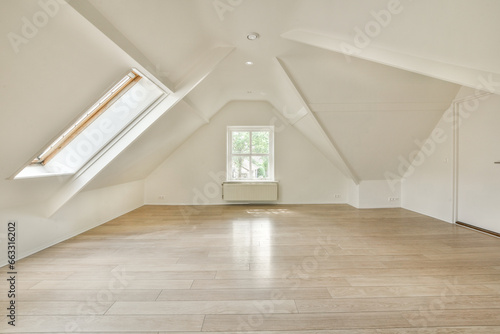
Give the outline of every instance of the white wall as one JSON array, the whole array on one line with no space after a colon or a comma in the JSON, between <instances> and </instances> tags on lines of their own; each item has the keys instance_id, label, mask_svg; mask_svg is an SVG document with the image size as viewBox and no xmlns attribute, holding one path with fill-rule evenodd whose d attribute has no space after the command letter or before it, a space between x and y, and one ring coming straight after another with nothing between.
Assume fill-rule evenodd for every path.
<instances>
[{"instance_id":1,"label":"white wall","mask_svg":"<svg viewBox=\"0 0 500 334\"><path fill-rule=\"evenodd\" d=\"M403 158L407 161L412 161L412 164L404 176L401 188L401 206L406 209L430 216L448 222L452 222L453 208L453 109L451 106L444 114L428 138L422 138L418 140L424 144L421 150L416 150L408 157ZM415 155L415 159L411 158Z\"/></svg>"},{"instance_id":2,"label":"white wall","mask_svg":"<svg viewBox=\"0 0 500 334\"><path fill-rule=\"evenodd\" d=\"M359 197L358 208L395 208L400 207L400 185L393 186L386 180L366 180L359 183Z\"/></svg>"},{"instance_id":3,"label":"white wall","mask_svg":"<svg viewBox=\"0 0 500 334\"><path fill-rule=\"evenodd\" d=\"M201 128L182 145L145 180L145 203L150 204L185 204L190 205L227 204L221 197L221 182L225 179L226 167L226 126L275 125L275 177L280 183L280 196L279 203L347 203L347 179L308 141L296 129L289 125L283 125L274 114L272 106L266 102L239 101L229 103L214 116L209 124ZM335 198L336 193L341 197Z\"/></svg>"},{"instance_id":4,"label":"white wall","mask_svg":"<svg viewBox=\"0 0 500 334\"><path fill-rule=\"evenodd\" d=\"M357 184L352 180L351 179L348 183L348 197L347 204L348 204L356 208L359 208L359 184Z\"/></svg>"},{"instance_id":5,"label":"white wall","mask_svg":"<svg viewBox=\"0 0 500 334\"><path fill-rule=\"evenodd\" d=\"M386 208L397 208L401 206L401 187L400 178L395 182L388 180L364 180L357 184L351 181L349 187L347 204L359 209Z\"/></svg>"},{"instance_id":6,"label":"white wall","mask_svg":"<svg viewBox=\"0 0 500 334\"><path fill-rule=\"evenodd\" d=\"M7 221L12 220L17 221L17 255L18 259L22 258L97 226L137 208L143 205L143 197L144 181L136 181L130 183L89 191L85 191L77 195L57 213L52 218L44 218L39 213L39 207L33 206L4 210L0 211L0 220L4 230L0 231L0 244L5 245L7 228ZM6 264L6 250L0 253L0 266Z\"/></svg>"}]
</instances>

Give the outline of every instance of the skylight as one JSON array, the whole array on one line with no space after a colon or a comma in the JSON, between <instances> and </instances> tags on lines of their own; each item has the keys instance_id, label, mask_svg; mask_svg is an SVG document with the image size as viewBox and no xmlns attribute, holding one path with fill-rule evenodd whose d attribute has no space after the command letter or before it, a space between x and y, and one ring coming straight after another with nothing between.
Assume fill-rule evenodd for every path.
<instances>
[{"instance_id":1,"label":"skylight","mask_svg":"<svg viewBox=\"0 0 500 334\"><path fill-rule=\"evenodd\" d=\"M72 124L66 129L51 143L42 150L15 178L22 178L70 174L74 174L109 144L140 115L148 111L166 93L144 76L140 74L137 70L133 69L107 92L90 108L86 111Z\"/></svg>"}]
</instances>

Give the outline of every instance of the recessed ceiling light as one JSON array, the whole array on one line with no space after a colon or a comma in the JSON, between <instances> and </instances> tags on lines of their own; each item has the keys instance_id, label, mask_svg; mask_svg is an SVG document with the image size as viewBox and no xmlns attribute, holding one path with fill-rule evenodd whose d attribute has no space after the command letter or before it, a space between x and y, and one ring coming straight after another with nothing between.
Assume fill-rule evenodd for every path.
<instances>
[{"instance_id":1,"label":"recessed ceiling light","mask_svg":"<svg viewBox=\"0 0 500 334\"><path fill-rule=\"evenodd\" d=\"M251 61L247 61L246 60L245 65L252 66L254 63Z\"/></svg>"},{"instance_id":2,"label":"recessed ceiling light","mask_svg":"<svg viewBox=\"0 0 500 334\"><path fill-rule=\"evenodd\" d=\"M255 32L251 32L253 33L249 33L247 36L247 39L250 40L255 40L259 38L261 36L257 33Z\"/></svg>"}]
</instances>

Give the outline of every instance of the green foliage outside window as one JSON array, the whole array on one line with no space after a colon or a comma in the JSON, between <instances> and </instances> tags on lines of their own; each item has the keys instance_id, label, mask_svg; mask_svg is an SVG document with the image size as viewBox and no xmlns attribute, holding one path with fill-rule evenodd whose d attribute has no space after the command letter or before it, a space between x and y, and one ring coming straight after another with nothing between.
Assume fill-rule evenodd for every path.
<instances>
[{"instance_id":1,"label":"green foliage outside window","mask_svg":"<svg viewBox=\"0 0 500 334\"><path fill-rule=\"evenodd\" d=\"M232 131L232 175L233 179L264 179L268 178L270 145L270 135L269 131Z\"/></svg>"}]
</instances>

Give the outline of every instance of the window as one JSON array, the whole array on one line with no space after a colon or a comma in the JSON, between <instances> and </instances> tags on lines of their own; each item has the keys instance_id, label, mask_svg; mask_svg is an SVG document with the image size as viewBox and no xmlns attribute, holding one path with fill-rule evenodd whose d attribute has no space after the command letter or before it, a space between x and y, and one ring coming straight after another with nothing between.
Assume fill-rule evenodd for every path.
<instances>
[{"instance_id":1,"label":"window","mask_svg":"<svg viewBox=\"0 0 500 334\"><path fill-rule=\"evenodd\" d=\"M264 127L228 127L227 135L228 137L227 172L227 181L274 181L274 127L270 126Z\"/></svg>"},{"instance_id":2,"label":"window","mask_svg":"<svg viewBox=\"0 0 500 334\"><path fill-rule=\"evenodd\" d=\"M136 120L156 106L167 93L134 68L129 73L112 86L92 107L87 110L71 125L58 135L56 139L40 151L32 161L14 177L15 179L56 175L74 174L100 153L112 146L114 140L119 140L121 134L134 125Z\"/></svg>"},{"instance_id":3,"label":"window","mask_svg":"<svg viewBox=\"0 0 500 334\"><path fill-rule=\"evenodd\" d=\"M52 158L72 141L76 136L82 132L100 115L111 105L116 101L120 93L124 92L129 89L143 77L131 72L122 79L110 90L95 104L88 110L59 137L31 162L31 164L37 164L46 165Z\"/></svg>"}]
</instances>

